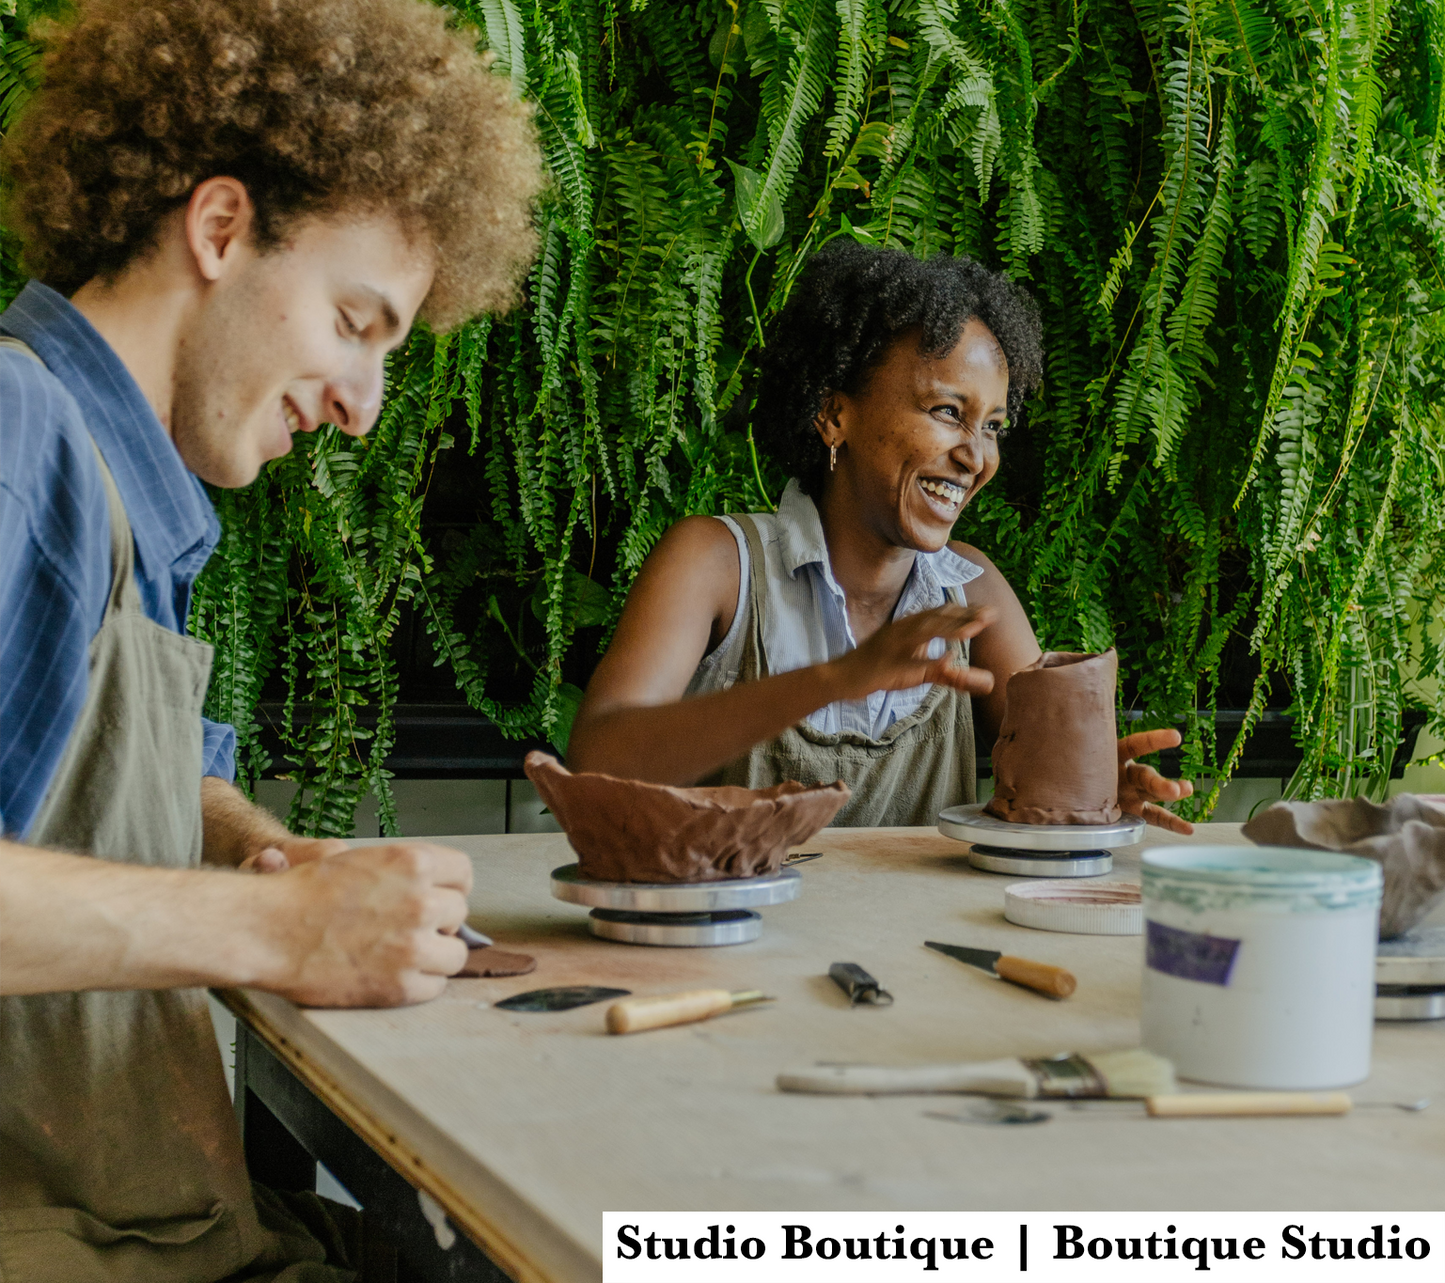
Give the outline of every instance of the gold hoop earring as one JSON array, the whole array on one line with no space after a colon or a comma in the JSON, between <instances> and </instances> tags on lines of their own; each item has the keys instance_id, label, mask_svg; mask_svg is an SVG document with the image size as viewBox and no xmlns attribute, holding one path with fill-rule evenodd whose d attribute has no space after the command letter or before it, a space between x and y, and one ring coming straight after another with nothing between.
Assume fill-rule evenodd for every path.
<instances>
[{"instance_id":1,"label":"gold hoop earring","mask_svg":"<svg viewBox=\"0 0 1445 1283\"><path fill-rule=\"evenodd\" d=\"M835 444L830 447L830 472L834 471L836 467L837 452L838 446Z\"/></svg>"}]
</instances>

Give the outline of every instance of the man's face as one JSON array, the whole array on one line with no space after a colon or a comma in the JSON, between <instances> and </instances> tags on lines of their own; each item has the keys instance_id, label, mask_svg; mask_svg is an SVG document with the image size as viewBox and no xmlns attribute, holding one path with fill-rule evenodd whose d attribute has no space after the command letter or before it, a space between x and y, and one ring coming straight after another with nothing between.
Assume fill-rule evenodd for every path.
<instances>
[{"instance_id":1,"label":"man's face","mask_svg":"<svg viewBox=\"0 0 1445 1283\"><path fill-rule=\"evenodd\" d=\"M433 279L433 257L408 241L393 218L380 215L344 222L311 219L299 224L282 248L258 255L248 243L237 247L240 259L206 291L178 348L170 425L174 442L188 468L205 481L225 488L249 485L266 462L287 454L295 431L312 431L330 421L352 436L369 431L381 405L384 355L403 341Z\"/></svg>"}]
</instances>

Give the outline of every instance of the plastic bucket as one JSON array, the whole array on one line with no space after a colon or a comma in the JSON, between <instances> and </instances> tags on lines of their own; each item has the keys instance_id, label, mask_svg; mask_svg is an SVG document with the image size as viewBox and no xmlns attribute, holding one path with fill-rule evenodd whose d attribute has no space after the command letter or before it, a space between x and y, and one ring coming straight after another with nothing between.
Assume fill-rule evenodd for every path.
<instances>
[{"instance_id":1,"label":"plastic bucket","mask_svg":"<svg viewBox=\"0 0 1445 1283\"><path fill-rule=\"evenodd\" d=\"M1312 1090L1352 1085L1369 1076L1373 1023L1374 971L1382 881L1381 866L1369 860L1327 852L1279 847L1178 846L1146 849L1141 860L1145 955L1142 994L1142 1042L1145 1047L1172 1060L1179 1076L1204 1083L1257 1089Z\"/></svg>"}]
</instances>

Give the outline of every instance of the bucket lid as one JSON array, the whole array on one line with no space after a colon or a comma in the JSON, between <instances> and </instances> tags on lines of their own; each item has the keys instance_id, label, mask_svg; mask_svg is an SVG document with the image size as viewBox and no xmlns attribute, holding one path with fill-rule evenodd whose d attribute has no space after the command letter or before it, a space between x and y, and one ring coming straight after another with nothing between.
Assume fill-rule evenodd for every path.
<instances>
[{"instance_id":1,"label":"bucket lid","mask_svg":"<svg viewBox=\"0 0 1445 1283\"><path fill-rule=\"evenodd\" d=\"M1141 856L1145 882L1158 878L1214 884L1227 884L1243 889L1296 893L1361 891L1382 886L1382 867L1373 860L1327 851L1269 846L1180 845L1146 849Z\"/></svg>"}]
</instances>

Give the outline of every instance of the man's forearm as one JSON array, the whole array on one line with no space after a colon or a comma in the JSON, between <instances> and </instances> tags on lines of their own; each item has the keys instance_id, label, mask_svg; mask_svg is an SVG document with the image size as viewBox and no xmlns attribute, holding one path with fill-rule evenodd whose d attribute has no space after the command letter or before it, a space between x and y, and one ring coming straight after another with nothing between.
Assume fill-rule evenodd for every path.
<instances>
[{"instance_id":1,"label":"man's forearm","mask_svg":"<svg viewBox=\"0 0 1445 1283\"><path fill-rule=\"evenodd\" d=\"M262 880L216 871L159 869L66 854L0 841L0 994L22 994L71 990L226 986L261 983L284 969L287 961L268 927Z\"/></svg>"},{"instance_id":2,"label":"man's forearm","mask_svg":"<svg viewBox=\"0 0 1445 1283\"><path fill-rule=\"evenodd\" d=\"M270 812L253 804L233 785L218 778L206 776L201 781L203 828L203 861L208 864L233 867L270 845L288 840L292 835Z\"/></svg>"}]
</instances>

